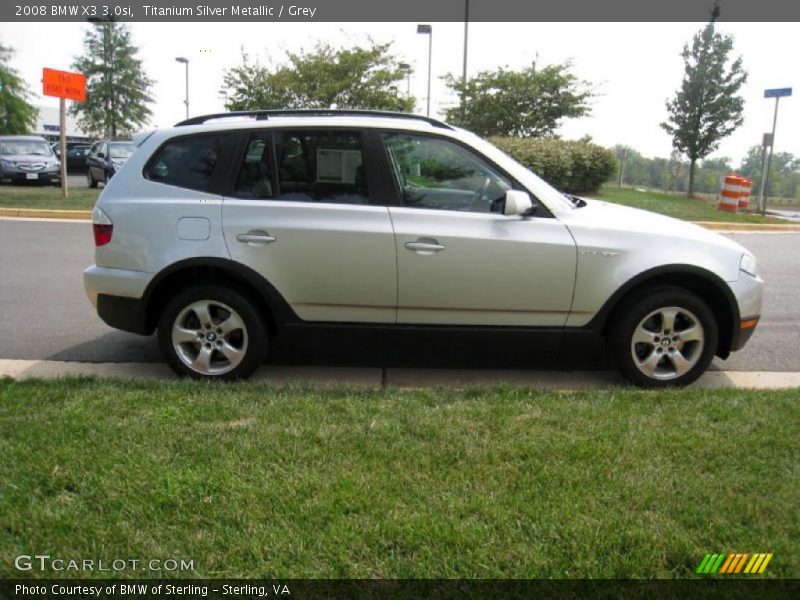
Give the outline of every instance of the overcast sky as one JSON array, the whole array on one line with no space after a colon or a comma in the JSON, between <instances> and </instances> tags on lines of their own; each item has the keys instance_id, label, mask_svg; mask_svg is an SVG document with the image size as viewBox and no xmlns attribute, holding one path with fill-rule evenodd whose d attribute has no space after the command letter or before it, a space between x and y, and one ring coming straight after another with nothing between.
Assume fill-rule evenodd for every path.
<instances>
[{"instance_id":1,"label":"overcast sky","mask_svg":"<svg viewBox=\"0 0 800 600\"><path fill-rule=\"evenodd\" d=\"M703 24L693 23L471 23L469 29L469 73L500 67L521 68L536 60L540 66L572 59L575 74L595 85L598 94L589 117L567 120L558 132L565 138L578 138L588 134L600 145L628 144L648 156L669 156L672 140L658 125L666 118L665 102L679 86L683 71L680 49ZM148 75L156 81L153 126L169 126L184 117L184 67L173 59L180 55L190 58L190 107L192 115L221 111L223 102L219 95L224 69L239 63L242 47L253 59L282 61L286 51L312 47L316 41L326 41L336 46L364 43L369 37L380 42L393 42L393 53L416 68L411 80L411 94L417 98L417 112L425 113L428 37L416 34L416 23L134 23L129 26ZM760 144L762 133L771 130L774 101L763 99L764 88L793 87L800 96L800 23L720 23L717 29L735 37L735 53L742 55L749 79L743 90L745 101L745 124L729 137L712 157L728 156L737 164L750 146ZM85 23L0 24L0 42L17 50L13 63L37 95L36 104L57 106L57 99L41 97L41 67L69 70L73 57L81 53ZM464 23L433 23L433 114L452 101L438 77L450 72L461 75ZM781 100L775 151L787 151L800 156L800 97Z\"/></svg>"}]
</instances>

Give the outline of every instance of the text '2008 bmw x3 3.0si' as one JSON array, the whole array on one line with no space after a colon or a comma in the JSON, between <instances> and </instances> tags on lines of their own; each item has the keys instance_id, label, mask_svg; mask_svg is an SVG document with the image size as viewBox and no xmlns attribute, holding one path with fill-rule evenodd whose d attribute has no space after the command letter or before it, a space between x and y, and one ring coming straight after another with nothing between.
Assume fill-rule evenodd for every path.
<instances>
[{"instance_id":1,"label":"text '2008 bmw x3 3.0si'","mask_svg":"<svg viewBox=\"0 0 800 600\"><path fill-rule=\"evenodd\" d=\"M530 348L547 347L554 340L605 338L611 357L624 377L642 387L689 384L705 371L714 355L724 358L747 342L760 316L763 286L754 257L737 243L694 225L640 210L566 196L485 141L468 132L426 117L369 111L312 111L286 110L200 116L148 135L99 196L93 216L97 263L85 271L85 287L101 318L112 327L141 334L156 332L167 363L180 375L225 380L249 376L263 361L269 338L299 331L379 330L385 340L397 331L444 335L452 332L490 334L492 343L502 344L504 334L529 336Z\"/></svg>"}]
</instances>

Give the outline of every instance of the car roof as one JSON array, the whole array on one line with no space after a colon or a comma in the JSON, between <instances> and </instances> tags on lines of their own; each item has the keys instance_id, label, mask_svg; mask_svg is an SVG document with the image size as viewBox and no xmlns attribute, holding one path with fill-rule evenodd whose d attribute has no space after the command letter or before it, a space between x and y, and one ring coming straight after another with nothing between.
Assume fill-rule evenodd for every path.
<instances>
[{"instance_id":1,"label":"car roof","mask_svg":"<svg viewBox=\"0 0 800 600\"><path fill-rule=\"evenodd\" d=\"M375 116L337 115L297 115L270 116L267 120L237 116L216 117L204 123L183 125L179 124L173 127L159 130L159 139L187 134L220 131L234 131L260 129L291 128L325 128L380 129L449 134L449 137L458 137L454 135L460 129L446 125L436 125L423 119Z\"/></svg>"}]
</instances>

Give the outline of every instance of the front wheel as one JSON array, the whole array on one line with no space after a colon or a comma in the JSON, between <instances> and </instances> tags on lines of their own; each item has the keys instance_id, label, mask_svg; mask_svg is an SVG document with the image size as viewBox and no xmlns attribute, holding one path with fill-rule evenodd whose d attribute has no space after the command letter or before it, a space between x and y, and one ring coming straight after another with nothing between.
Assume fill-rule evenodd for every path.
<instances>
[{"instance_id":1,"label":"front wheel","mask_svg":"<svg viewBox=\"0 0 800 600\"><path fill-rule=\"evenodd\" d=\"M684 289L675 287L661 287L641 292L622 304L610 326L609 347L618 369L625 378L638 386L651 388L686 385L696 380L708 367L716 351L718 339L718 326L710 309L699 297Z\"/></svg>"},{"instance_id":2,"label":"front wheel","mask_svg":"<svg viewBox=\"0 0 800 600\"><path fill-rule=\"evenodd\" d=\"M183 291L169 301L162 312L158 327L158 341L166 362L179 376L188 376L196 379L231 380L247 378L261 363L267 350L267 328L262 315L248 296L236 290L213 284L195 285Z\"/></svg>"}]
</instances>

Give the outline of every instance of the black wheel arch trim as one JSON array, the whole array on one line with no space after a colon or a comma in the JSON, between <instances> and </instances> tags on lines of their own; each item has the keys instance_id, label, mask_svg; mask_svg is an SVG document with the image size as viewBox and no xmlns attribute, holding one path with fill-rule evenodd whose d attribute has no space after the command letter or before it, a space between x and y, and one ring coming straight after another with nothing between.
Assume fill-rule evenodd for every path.
<instances>
[{"instance_id":1,"label":"black wheel arch trim","mask_svg":"<svg viewBox=\"0 0 800 600\"><path fill-rule=\"evenodd\" d=\"M191 279L202 280L209 277L202 272L211 270L212 276L219 275L234 282L240 281L257 293L258 299L268 308L275 327L280 328L285 324L299 321L299 318L277 289L258 272L233 260L216 257L195 257L176 262L159 272L150 282L140 300L142 304L145 323L141 328L147 335L154 331L158 320L158 315L153 313L153 303L162 300L160 286L171 277L183 272L194 272Z\"/></svg>"},{"instance_id":2,"label":"black wheel arch trim","mask_svg":"<svg viewBox=\"0 0 800 600\"><path fill-rule=\"evenodd\" d=\"M602 332L613 312L624 298L635 289L649 280L656 280L675 276L679 277L688 275L701 278L711 285L723 295L730 310L732 319L730 323L720 323L720 337L717 355L726 359L731 350L738 349L742 344L738 340L740 316L738 303L731 289L724 280L714 273L701 267L685 264L672 264L651 268L636 275L627 281L610 296L592 319L585 327L598 333ZM729 334L723 336L723 331L726 326L730 327ZM691 292L697 292L690 288L686 288Z\"/></svg>"},{"instance_id":3,"label":"black wheel arch trim","mask_svg":"<svg viewBox=\"0 0 800 600\"><path fill-rule=\"evenodd\" d=\"M144 335L152 334L159 318L153 307L163 304L166 299L160 286L171 277L186 272L190 280L202 280L221 275L223 279L229 279L233 283L242 282L256 293L260 302L270 311L271 324L278 331L290 325L311 326L324 324L308 323L300 319L278 290L258 272L233 260L216 257L194 257L177 262L159 272L150 282L141 298L121 298L101 294L98 298L98 313L105 322L116 328ZM610 296L588 324L580 327L565 327L560 330L563 335L586 333L601 335L614 310L629 293L647 281L677 276L688 275L701 278L722 294L731 313L731 323L721 323L721 332L717 355L726 358L731 351L740 348L750 335L741 336L739 326L740 316L737 302L730 287L719 277L712 272L693 265L676 264L660 266L641 272L627 281ZM520 329L536 331L544 328L515 328L510 330ZM326 325L348 326L353 324L339 323ZM506 327L490 327L494 330L501 331ZM368 323L358 323L358 327L368 327Z\"/></svg>"}]
</instances>

